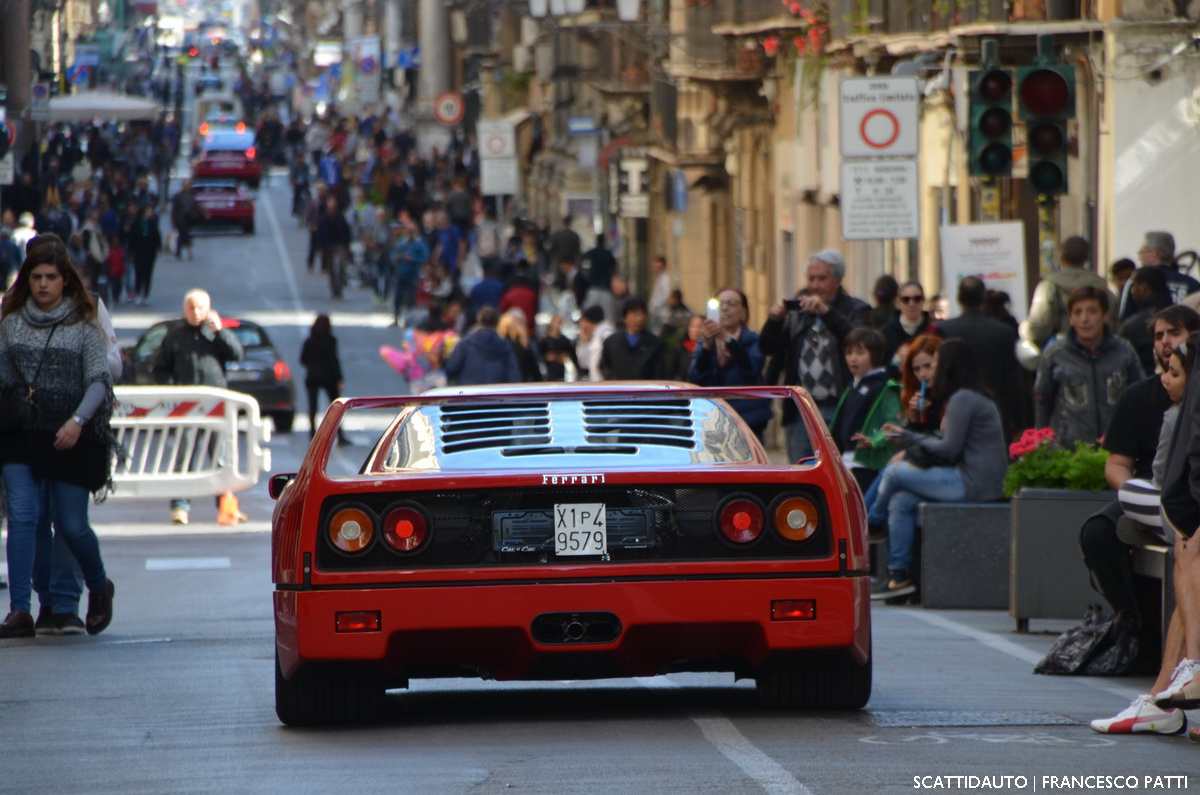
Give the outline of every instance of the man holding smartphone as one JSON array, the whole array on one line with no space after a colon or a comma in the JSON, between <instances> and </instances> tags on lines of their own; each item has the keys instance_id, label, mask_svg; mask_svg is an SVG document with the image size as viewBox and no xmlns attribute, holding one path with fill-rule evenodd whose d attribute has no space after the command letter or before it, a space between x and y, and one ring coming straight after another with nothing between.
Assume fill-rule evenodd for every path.
<instances>
[{"instance_id":1,"label":"man holding smartphone","mask_svg":"<svg viewBox=\"0 0 1200 795\"><path fill-rule=\"evenodd\" d=\"M803 386L812 395L826 423L831 420L841 391L850 380L842 349L842 341L851 329L869 326L871 308L868 304L847 294L841 287L846 272L843 254L835 249L826 249L810 256L807 267L807 289L798 298L778 301L772 307L759 339L760 350L767 356L783 356L784 384ZM788 459L794 462L813 454L808 433L791 401L783 401L783 423L787 431Z\"/></svg>"},{"instance_id":2,"label":"man holding smartphone","mask_svg":"<svg viewBox=\"0 0 1200 795\"><path fill-rule=\"evenodd\" d=\"M205 290L195 288L184 295L183 308L184 321L167 332L155 356L153 370L156 384L199 385L226 388L225 362L242 360L245 348L229 328L223 328L220 316L211 306L211 298ZM187 525L191 501L184 499L171 500L172 519L175 524ZM204 450L195 449L194 457L204 455ZM183 462L178 460L177 465L182 466Z\"/></svg>"}]
</instances>

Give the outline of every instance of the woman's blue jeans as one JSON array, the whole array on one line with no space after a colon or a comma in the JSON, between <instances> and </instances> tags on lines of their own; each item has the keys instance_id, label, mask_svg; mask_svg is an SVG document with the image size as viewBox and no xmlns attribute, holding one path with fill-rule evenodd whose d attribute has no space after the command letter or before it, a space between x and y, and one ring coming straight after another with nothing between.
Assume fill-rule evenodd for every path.
<instances>
[{"instance_id":1,"label":"woman's blue jeans","mask_svg":"<svg viewBox=\"0 0 1200 795\"><path fill-rule=\"evenodd\" d=\"M867 501L868 521L873 524L888 524L888 571L908 570L911 566L917 521L916 513L919 502L953 502L965 499L965 491L960 471L955 467L933 467L926 469L919 468L904 460L887 466L876 481L879 487L868 491L868 499L874 492L874 499Z\"/></svg>"},{"instance_id":2,"label":"woman's blue jeans","mask_svg":"<svg viewBox=\"0 0 1200 795\"><path fill-rule=\"evenodd\" d=\"M24 464L4 464L2 470L8 501L8 525L7 560L9 569L10 609L31 613L32 585L36 578L40 588L49 584L53 553L53 537L50 533L50 523L44 523L39 533L40 518L49 512L50 500L54 502L54 525L82 570L87 587L92 591L102 590L108 580L101 557L98 540L88 522L89 491L84 487L58 481L36 480L30 467Z\"/></svg>"}]
</instances>

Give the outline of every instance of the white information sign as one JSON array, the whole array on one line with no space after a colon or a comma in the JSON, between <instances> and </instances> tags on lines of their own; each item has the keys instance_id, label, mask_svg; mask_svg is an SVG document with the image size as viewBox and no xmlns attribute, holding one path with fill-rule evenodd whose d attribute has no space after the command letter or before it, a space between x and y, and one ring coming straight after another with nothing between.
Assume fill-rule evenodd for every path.
<instances>
[{"instance_id":1,"label":"white information sign","mask_svg":"<svg viewBox=\"0 0 1200 795\"><path fill-rule=\"evenodd\" d=\"M0 158L0 185L10 185L14 184L15 176L15 168L14 153L10 151L2 158Z\"/></svg>"},{"instance_id":2,"label":"white information sign","mask_svg":"<svg viewBox=\"0 0 1200 795\"><path fill-rule=\"evenodd\" d=\"M479 155L482 161L491 158L516 158L515 126L512 122L500 120L484 120L478 122L476 126Z\"/></svg>"},{"instance_id":3,"label":"white information sign","mask_svg":"<svg viewBox=\"0 0 1200 795\"><path fill-rule=\"evenodd\" d=\"M841 156L845 158L864 157L914 157L918 154L919 138L918 124L921 94L915 77L863 77L859 78L843 78L840 83L840 140Z\"/></svg>"},{"instance_id":4,"label":"white information sign","mask_svg":"<svg viewBox=\"0 0 1200 795\"><path fill-rule=\"evenodd\" d=\"M480 168L481 194L490 196L505 195L513 195L519 193L519 174L518 161L516 157L500 158L491 157L487 158L480 157Z\"/></svg>"},{"instance_id":5,"label":"white information sign","mask_svg":"<svg viewBox=\"0 0 1200 795\"><path fill-rule=\"evenodd\" d=\"M962 279L972 275L981 278L988 289L1006 292L1011 300L1010 310L1019 322L1025 319L1029 303L1026 291L1025 230L1023 222L1005 222L940 227L940 237L944 292L951 297L951 316L957 316L960 310L953 298Z\"/></svg>"},{"instance_id":6,"label":"white information sign","mask_svg":"<svg viewBox=\"0 0 1200 795\"><path fill-rule=\"evenodd\" d=\"M918 182L916 161L912 159L897 160L844 161L841 166L841 188L840 201L842 228L842 237L847 240L915 239L919 237Z\"/></svg>"}]
</instances>

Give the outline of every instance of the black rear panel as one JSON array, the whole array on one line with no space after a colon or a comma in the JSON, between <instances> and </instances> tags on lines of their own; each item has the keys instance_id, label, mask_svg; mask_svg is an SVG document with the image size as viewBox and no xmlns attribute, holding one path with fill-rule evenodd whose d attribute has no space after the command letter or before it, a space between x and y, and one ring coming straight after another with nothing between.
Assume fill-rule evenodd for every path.
<instances>
[{"instance_id":1,"label":"black rear panel","mask_svg":"<svg viewBox=\"0 0 1200 795\"><path fill-rule=\"evenodd\" d=\"M594 485L583 488L544 488L522 492L481 490L423 492L398 492L328 500L321 509L317 555L318 568L325 571L383 570L401 568L454 568L472 566L519 566L545 564L578 564L600 561L600 556L555 557L553 546L533 551L502 551L498 516L508 516L500 512L551 511L556 503L603 503L608 510L610 528L607 560L615 563L680 561L774 559L818 559L830 556L833 547L828 508L819 489L801 486L656 485L652 486ZM747 545L733 545L718 534L715 511L722 500L733 494L754 496L762 504L767 524L759 539ZM431 523L431 538L415 553L397 553L384 542L378 528L387 512L399 504L422 505ZM775 534L770 510L775 500L783 495L808 497L818 509L821 524L815 535L804 542L790 542ZM350 555L335 548L328 538L328 520L333 511L352 504L369 512L377 524L375 538L364 551ZM649 538L625 528L639 514L645 514ZM638 509L622 512L621 524L615 521L614 509Z\"/></svg>"}]
</instances>

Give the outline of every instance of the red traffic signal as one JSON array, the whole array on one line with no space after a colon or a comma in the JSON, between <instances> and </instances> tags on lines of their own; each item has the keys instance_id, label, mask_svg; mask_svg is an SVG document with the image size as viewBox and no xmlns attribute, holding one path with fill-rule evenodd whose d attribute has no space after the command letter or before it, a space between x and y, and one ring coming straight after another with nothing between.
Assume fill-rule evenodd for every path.
<instances>
[{"instance_id":1,"label":"red traffic signal","mask_svg":"<svg viewBox=\"0 0 1200 795\"><path fill-rule=\"evenodd\" d=\"M1073 86L1068 82L1065 70L1070 69L1073 78L1073 67L1046 67L1022 71L1019 95L1020 96L1021 119L1048 118L1069 118L1074 116L1074 103Z\"/></svg>"}]
</instances>

